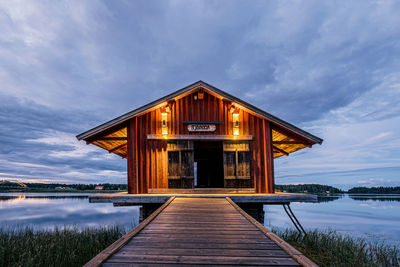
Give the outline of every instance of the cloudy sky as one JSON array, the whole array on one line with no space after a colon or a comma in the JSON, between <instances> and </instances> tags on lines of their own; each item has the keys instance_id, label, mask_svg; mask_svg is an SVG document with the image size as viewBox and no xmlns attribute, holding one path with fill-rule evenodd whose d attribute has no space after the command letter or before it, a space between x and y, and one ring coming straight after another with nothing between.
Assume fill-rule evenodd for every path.
<instances>
[{"instance_id":1,"label":"cloudy sky","mask_svg":"<svg viewBox=\"0 0 400 267\"><path fill-rule=\"evenodd\" d=\"M198 80L203 80L245 100L324 139L324 143L275 160L276 183L322 183L347 188L354 186L400 185L400 1L206 1L78 1L0 1L0 178L75 183L126 183L126 161L101 149L76 140L75 135Z\"/></svg>"}]
</instances>

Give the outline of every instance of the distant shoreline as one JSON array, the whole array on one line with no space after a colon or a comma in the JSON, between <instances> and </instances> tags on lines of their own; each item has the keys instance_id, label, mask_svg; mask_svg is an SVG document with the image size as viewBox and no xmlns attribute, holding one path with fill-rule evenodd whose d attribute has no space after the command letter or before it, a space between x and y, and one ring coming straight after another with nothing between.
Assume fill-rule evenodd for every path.
<instances>
[{"instance_id":1,"label":"distant shoreline","mask_svg":"<svg viewBox=\"0 0 400 267\"><path fill-rule=\"evenodd\" d=\"M127 184L111 184L107 183L101 184L67 184L47 183L49 184L41 183L28 183L8 181L0 181L0 192L10 193L15 192L47 193L108 193L127 192ZM400 186L390 187L354 187L346 191L333 186L318 184L289 184L283 185L275 184L275 188L276 192L291 193L302 193L320 195L328 195L347 194L356 196L369 195L395 195L400 194Z\"/></svg>"},{"instance_id":2,"label":"distant shoreline","mask_svg":"<svg viewBox=\"0 0 400 267\"><path fill-rule=\"evenodd\" d=\"M107 194L114 193L127 193L127 191L125 190L65 190L51 189L33 188L30 188L26 189L0 189L0 193L103 193ZM387 196L399 196L400 194L396 193L351 193L347 192L337 193L313 193L309 192L311 193L306 193L304 194L308 194L320 196L336 196L340 195L359 196L380 196L378 195ZM297 193L295 192L291 192L288 194L293 193ZM305 192L300 192L303 193Z\"/></svg>"},{"instance_id":3,"label":"distant shoreline","mask_svg":"<svg viewBox=\"0 0 400 267\"><path fill-rule=\"evenodd\" d=\"M43 189L39 188L39 189L34 188L30 188L26 190L16 189L7 189L9 190L0 189L0 193L122 193L127 191L125 190L65 190L47 189Z\"/></svg>"}]
</instances>

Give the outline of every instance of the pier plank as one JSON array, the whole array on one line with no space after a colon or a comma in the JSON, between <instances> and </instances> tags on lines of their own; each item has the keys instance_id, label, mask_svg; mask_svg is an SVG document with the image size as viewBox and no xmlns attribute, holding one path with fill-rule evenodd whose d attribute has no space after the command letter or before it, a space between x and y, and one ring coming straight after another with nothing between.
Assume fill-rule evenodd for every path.
<instances>
[{"instance_id":1,"label":"pier plank","mask_svg":"<svg viewBox=\"0 0 400 267\"><path fill-rule=\"evenodd\" d=\"M174 228L176 229L168 229L168 231L164 229L159 230L150 229L146 229L141 232L141 234L164 234L168 232L168 234L204 234L208 235L212 234L225 235L234 235L238 234L243 235L259 235L259 231L257 229L249 230L241 230L243 229L238 230L218 229L202 229L196 228L182 229L178 229Z\"/></svg>"},{"instance_id":2,"label":"pier plank","mask_svg":"<svg viewBox=\"0 0 400 267\"><path fill-rule=\"evenodd\" d=\"M227 224L223 225L217 224L197 225L175 224L170 224L154 223L145 228L147 229L145 230L166 230L170 231L177 230L190 230L203 229L224 230L231 230L229 231L238 230L247 230L252 231L252 230L256 231L259 230L252 226L244 225L238 224L240 225L231 225Z\"/></svg>"},{"instance_id":3,"label":"pier plank","mask_svg":"<svg viewBox=\"0 0 400 267\"><path fill-rule=\"evenodd\" d=\"M196 264L210 264L214 265L218 264L229 265L243 265L248 264L266 266L279 266L283 265L288 266L300 266L294 259L290 258L274 257L247 257L225 256L204 256L166 255L124 255L119 253L112 256L107 262L122 263L173 263Z\"/></svg>"},{"instance_id":4,"label":"pier plank","mask_svg":"<svg viewBox=\"0 0 400 267\"><path fill-rule=\"evenodd\" d=\"M121 255L122 254L151 255L176 255L199 256L237 256L244 257L248 256L259 257L290 257L286 252L279 250L277 251L272 249L268 250L260 250L238 249L210 249L176 248L154 248L132 247L125 247L120 250Z\"/></svg>"},{"instance_id":5,"label":"pier plank","mask_svg":"<svg viewBox=\"0 0 400 267\"><path fill-rule=\"evenodd\" d=\"M253 232L249 234L237 234L233 233L229 234L209 233L200 233L196 232L198 233L164 233L160 234L160 233L156 234L152 233L141 233L136 237L151 238L155 238L159 239L164 238L172 238L170 239L177 238L175 239L183 238L187 238L189 234L190 238L191 239L195 238L195 239L199 238L220 239L232 239L242 241L242 239L247 239L245 240L251 239L270 240L266 237L260 237L259 232Z\"/></svg>"},{"instance_id":6,"label":"pier plank","mask_svg":"<svg viewBox=\"0 0 400 267\"><path fill-rule=\"evenodd\" d=\"M182 220L176 221L169 221L163 220L163 221L155 219L152 224L153 225L168 225L172 224L179 225L199 225L198 221L193 221L195 220L189 221L187 221L183 222ZM230 222L226 221L218 222L208 221L204 221L200 224L206 226L215 225L216 223L221 226L240 226L247 225L242 223L244 222Z\"/></svg>"},{"instance_id":7,"label":"pier plank","mask_svg":"<svg viewBox=\"0 0 400 267\"><path fill-rule=\"evenodd\" d=\"M197 242L181 243L161 242L157 242L132 240L129 244L124 247L138 247L157 248L155 247L164 248L182 248L205 249L237 249L260 250L268 250L273 249L282 250L276 244L272 243L213 243L209 243L211 242L205 243Z\"/></svg>"},{"instance_id":8,"label":"pier plank","mask_svg":"<svg viewBox=\"0 0 400 267\"><path fill-rule=\"evenodd\" d=\"M201 238L199 237L193 238L188 235L187 237L183 238L176 238L170 237L160 238L144 236L137 236L136 235L135 240L142 241L151 241L160 242L189 243L193 242L210 243L232 243L230 244L239 243L255 243L259 244L272 243L268 238L259 237L261 238L243 239L228 239L223 237L219 238Z\"/></svg>"}]
</instances>

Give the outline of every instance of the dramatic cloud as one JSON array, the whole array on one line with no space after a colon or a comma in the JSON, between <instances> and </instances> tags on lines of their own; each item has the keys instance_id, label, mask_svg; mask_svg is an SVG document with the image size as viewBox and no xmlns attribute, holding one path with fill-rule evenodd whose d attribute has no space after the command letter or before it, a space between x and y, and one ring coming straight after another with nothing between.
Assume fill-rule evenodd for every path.
<instances>
[{"instance_id":1,"label":"dramatic cloud","mask_svg":"<svg viewBox=\"0 0 400 267\"><path fill-rule=\"evenodd\" d=\"M278 183L303 182L321 182L346 187L366 181L372 184L399 184L398 169L400 165L400 133L396 126L400 124L400 46L400 2L396 1L244 1L177 1L56 1L6 1L0 2L0 141L0 177L23 178L75 182L125 182L126 161L97 148L74 140L75 135L121 114L201 79L233 94L273 114L308 130L325 139L324 144L275 161Z\"/></svg>"}]
</instances>

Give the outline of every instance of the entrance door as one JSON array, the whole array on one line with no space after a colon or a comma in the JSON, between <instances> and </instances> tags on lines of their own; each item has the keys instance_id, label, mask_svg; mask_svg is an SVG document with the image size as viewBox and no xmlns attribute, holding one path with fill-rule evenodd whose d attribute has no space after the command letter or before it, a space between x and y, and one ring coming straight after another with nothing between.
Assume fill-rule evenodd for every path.
<instances>
[{"instance_id":1,"label":"entrance door","mask_svg":"<svg viewBox=\"0 0 400 267\"><path fill-rule=\"evenodd\" d=\"M224 188L223 156L223 145L221 141L194 141L194 161L196 164L197 169L196 178L196 187L203 188Z\"/></svg>"}]
</instances>

